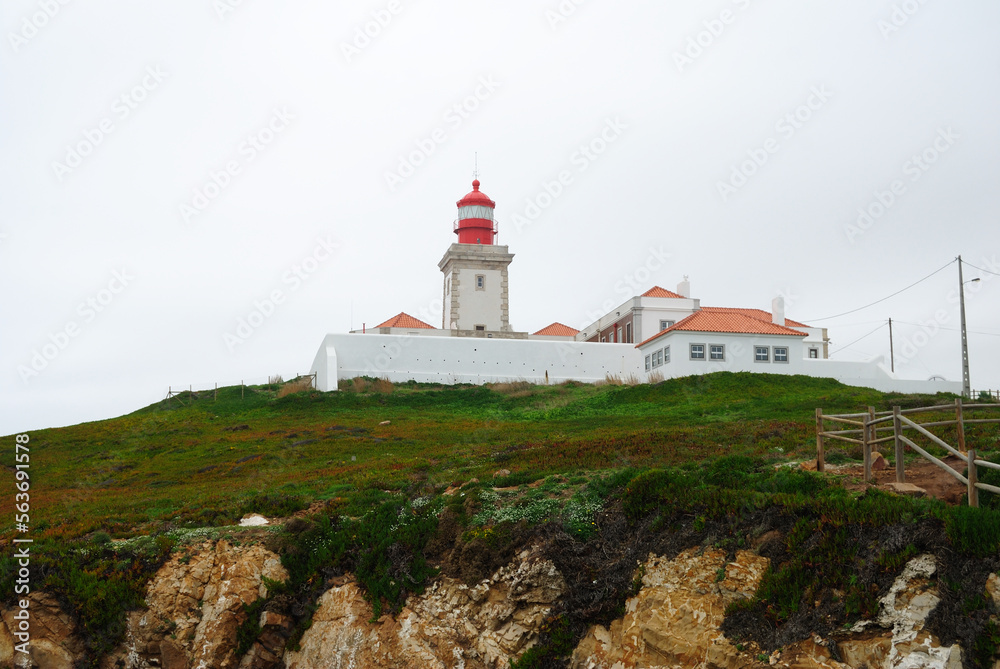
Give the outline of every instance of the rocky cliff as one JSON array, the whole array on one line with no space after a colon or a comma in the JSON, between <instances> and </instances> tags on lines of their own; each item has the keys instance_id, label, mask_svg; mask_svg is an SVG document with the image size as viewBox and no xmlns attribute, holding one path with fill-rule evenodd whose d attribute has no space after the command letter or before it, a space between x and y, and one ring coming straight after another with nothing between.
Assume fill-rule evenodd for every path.
<instances>
[{"instance_id":1,"label":"rocky cliff","mask_svg":"<svg viewBox=\"0 0 1000 669\"><path fill-rule=\"evenodd\" d=\"M311 624L294 650L285 647L295 621L274 611L262 610L248 650L238 657L239 633L248 617L244 607L266 594L266 579L281 581L286 577L278 556L261 546L214 541L174 555L149 584L146 609L129 614L124 644L102 662L102 667L189 669L271 668L304 669L430 668L491 669L506 667L538 641L556 603L567 594L567 580L536 544L520 551L510 563L472 586L442 575L421 594L410 597L397 615L372 620L372 610L358 584L348 575L336 579L316 603ZM721 629L726 608L732 602L752 597L770 561L748 549L731 555L714 548L696 547L671 556L651 556L636 566L637 592L625 602L623 615L606 625L592 625L575 647L568 665L576 669L621 669L690 667L728 669L770 666L791 669L837 668L900 669L915 667L954 669L964 666L960 647L943 644L925 627L942 589L934 556L922 554L911 559L880 601L878 616L824 637L815 636L767 653L753 643L728 639ZM76 623L50 594L33 593L31 659L14 652L12 608L0 614L0 666L33 666L45 669L71 669L82 651ZM996 609L1000 579L991 575L986 587Z\"/></svg>"}]
</instances>

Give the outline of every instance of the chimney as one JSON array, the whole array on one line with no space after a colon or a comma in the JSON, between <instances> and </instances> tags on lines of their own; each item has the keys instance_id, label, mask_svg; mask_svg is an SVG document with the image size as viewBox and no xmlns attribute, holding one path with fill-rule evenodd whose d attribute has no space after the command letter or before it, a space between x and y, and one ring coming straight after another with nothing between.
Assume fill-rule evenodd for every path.
<instances>
[{"instance_id":1,"label":"chimney","mask_svg":"<svg viewBox=\"0 0 1000 669\"><path fill-rule=\"evenodd\" d=\"M772 301L772 323L783 326L785 325L785 308L783 296L777 296Z\"/></svg>"},{"instance_id":2,"label":"chimney","mask_svg":"<svg viewBox=\"0 0 1000 669\"><path fill-rule=\"evenodd\" d=\"M680 295L685 298L690 298L690 283L687 275L684 275L683 281L678 284L676 292Z\"/></svg>"}]
</instances>

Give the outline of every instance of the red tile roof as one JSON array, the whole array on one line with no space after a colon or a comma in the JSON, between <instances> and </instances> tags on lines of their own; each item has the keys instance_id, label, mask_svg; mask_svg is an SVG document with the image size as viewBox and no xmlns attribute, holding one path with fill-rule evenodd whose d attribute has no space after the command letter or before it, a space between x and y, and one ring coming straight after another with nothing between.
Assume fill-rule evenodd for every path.
<instances>
[{"instance_id":1,"label":"red tile roof","mask_svg":"<svg viewBox=\"0 0 1000 669\"><path fill-rule=\"evenodd\" d=\"M434 326L428 324L403 312L390 319L375 327L380 328L384 327L405 328L435 329Z\"/></svg>"},{"instance_id":2,"label":"red tile roof","mask_svg":"<svg viewBox=\"0 0 1000 669\"><path fill-rule=\"evenodd\" d=\"M659 286L655 286L642 294L642 297L678 298L685 299L682 295L676 293L665 289Z\"/></svg>"},{"instance_id":3,"label":"red tile roof","mask_svg":"<svg viewBox=\"0 0 1000 669\"><path fill-rule=\"evenodd\" d=\"M722 333L775 335L808 336L806 333L788 327L777 325L771 322L771 314L762 310L714 307L704 307L693 314L679 321L674 325L656 334L637 345L641 346L667 333L676 331L713 332ZM794 322L786 319L786 323Z\"/></svg>"},{"instance_id":4,"label":"red tile roof","mask_svg":"<svg viewBox=\"0 0 1000 669\"><path fill-rule=\"evenodd\" d=\"M558 322L554 322L548 326L532 334L536 335L563 336L572 337L579 333L579 330L570 327Z\"/></svg>"},{"instance_id":5,"label":"red tile roof","mask_svg":"<svg viewBox=\"0 0 1000 669\"><path fill-rule=\"evenodd\" d=\"M708 311L717 310L740 313L772 323L772 313L760 309L742 308L712 307L703 307L702 309ZM785 321L785 326L792 327L811 327L803 323L786 318Z\"/></svg>"}]
</instances>

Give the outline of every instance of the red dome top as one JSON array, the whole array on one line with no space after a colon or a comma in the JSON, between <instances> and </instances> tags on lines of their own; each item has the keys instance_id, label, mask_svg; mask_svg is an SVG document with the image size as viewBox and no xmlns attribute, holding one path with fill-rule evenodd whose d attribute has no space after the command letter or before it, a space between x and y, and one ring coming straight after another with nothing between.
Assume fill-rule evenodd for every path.
<instances>
[{"instance_id":1,"label":"red dome top","mask_svg":"<svg viewBox=\"0 0 1000 669\"><path fill-rule=\"evenodd\" d=\"M483 193L479 191L480 182L477 179L472 182L473 190L456 203L458 207L477 205L482 206L487 206L495 209L496 203Z\"/></svg>"}]
</instances>

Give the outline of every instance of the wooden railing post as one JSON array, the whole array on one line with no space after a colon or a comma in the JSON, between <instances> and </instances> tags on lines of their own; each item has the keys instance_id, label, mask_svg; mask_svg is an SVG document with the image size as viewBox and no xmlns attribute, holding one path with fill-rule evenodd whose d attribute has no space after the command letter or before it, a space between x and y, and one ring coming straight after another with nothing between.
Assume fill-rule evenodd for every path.
<instances>
[{"instance_id":1,"label":"wooden railing post","mask_svg":"<svg viewBox=\"0 0 1000 669\"><path fill-rule=\"evenodd\" d=\"M964 427L963 406L963 399L960 397L955 400L956 408L956 420L958 444L958 450L966 453L966 444Z\"/></svg>"},{"instance_id":2,"label":"wooden railing post","mask_svg":"<svg viewBox=\"0 0 1000 669\"><path fill-rule=\"evenodd\" d=\"M871 432L870 420L870 416L864 416L862 420L863 424L862 429L862 445L863 449L864 479L865 483L871 482L872 469L871 446L870 442L871 440L870 432Z\"/></svg>"},{"instance_id":3,"label":"wooden railing post","mask_svg":"<svg viewBox=\"0 0 1000 669\"><path fill-rule=\"evenodd\" d=\"M817 471L822 473L825 469L825 461L824 446L822 408L817 408L815 412L816 421L817 457Z\"/></svg>"},{"instance_id":4,"label":"wooden railing post","mask_svg":"<svg viewBox=\"0 0 1000 669\"><path fill-rule=\"evenodd\" d=\"M976 484L978 482L977 467L975 463L976 457L976 450L971 448L968 452L967 476L968 484L968 503L970 507L979 508L978 491Z\"/></svg>"},{"instance_id":5,"label":"wooden railing post","mask_svg":"<svg viewBox=\"0 0 1000 669\"><path fill-rule=\"evenodd\" d=\"M870 406L868 409L868 428L865 432L865 483L872 483L872 442L878 438L878 433L873 424L875 421L875 407Z\"/></svg>"},{"instance_id":6,"label":"wooden railing post","mask_svg":"<svg viewBox=\"0 0 1000 669\"><path fill-rule=\"evenodd\" d=\"M901 439L902 434L901 409L899 406L893 406L893 421L894 431L896 482L901 483L905 482L905 475L903 459L904 449L904 445Z\"/></svg>"}]
</instances>

